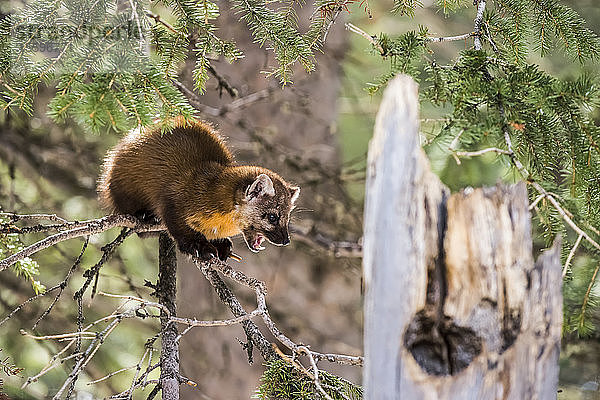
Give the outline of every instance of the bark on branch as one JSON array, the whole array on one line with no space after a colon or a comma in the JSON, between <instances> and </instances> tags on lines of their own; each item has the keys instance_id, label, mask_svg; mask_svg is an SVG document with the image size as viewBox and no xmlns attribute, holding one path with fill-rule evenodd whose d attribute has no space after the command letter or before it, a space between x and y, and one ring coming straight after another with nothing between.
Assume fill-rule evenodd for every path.
<instances>
[{"instance_id":1,"label":"bark on branch","mask_svg":"<svg viewBox=\"0 0 600 400\"><path fill-rule=\"evenodd\" d=\"M159 277L156 289L156 294L161 304L169 310L168 314L161 310L161 344L160 367L160 385L162 392L162 398L165 400L179 400L179 351L177 338L178 334L176 323L170 320L176 316L176 299L177 287L176 283L177 273L177 264L175 243L166 232L161 232L159 239Z\"/></svg>"}]
</instances>

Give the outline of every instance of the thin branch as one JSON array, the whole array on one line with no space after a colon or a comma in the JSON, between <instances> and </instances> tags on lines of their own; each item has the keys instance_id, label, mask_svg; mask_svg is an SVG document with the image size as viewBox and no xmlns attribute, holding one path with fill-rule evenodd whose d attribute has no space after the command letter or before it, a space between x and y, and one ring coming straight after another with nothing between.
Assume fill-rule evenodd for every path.
<instances>
[{"instance_id":1,"label":"thin branch","mask_svg":"<svg viewBox=\"0 0 600 400\"><path fill-rule=\"evenodd\" d=\"M499 50L491 35L488 23L484 21L484 25L487 38L494 51L498 54L499 52Z\"/></svg>"},{"instance_id":2,"label":"thin branch","mask_svg":"<svg viewBox=\"0 0 600 400\"><path fill-rule=\"evenodd\" d=\"M594 247L600 251L600 245L593 239L584 231L575 224L572 219L568 216L566 211L558 202L555 198L545 191L543 187L536 182L532 182L533 187L541 193L545 193L545 196L548 200L558 212L565 221L573 230L584 238Z\"/></svg>"},{"instance_id":3,"label":"thin branch","mask_svg":"<svg viewBox=\"0 0 600 400\"><path fill-rule=\"evenodd\" d=\"M69 223L69 221L65 219L54 214L19 214L7 212L0 212L0 216L9 218L12 222L21 221L19 220L39 219L58 222L65 223Z\"/></svg>"},{"instance_id":4,"label":"thin branch","mask_svg":"<svg viewBox=\"0 0 600 400\"><path fill-rule=\"evenodd\" d=\"M68 339L80 337L86 339L93 339L97 336L95 332L90 332L86 331L66 333L65 334L47 335L39 336L33 335L29 333L22 329L19 331L22 335L35 340L63 339Z\"/></svg>"},{"instance_id":5,"label":"thin branch","mask_svg":"<svg viewBox=\"0 0 600 400\"><path fill-rule=\"evenodd\" d=\"M490 148L487 148L476 151L469 152L461 151L455 152L456 155L460 157L471 157L478 156L491 152L495 152L495 153L508 155L513 154L509 151L505 150L494 147Z\"/></svg>"},{"instance_id":6,"label":"thin branch","mask_svg":"<svg viewBox=\"0 0 600 400\"><path fill-rule=\"evenodd\" d=\"M541 193L543 194L538 195L538 196L530 205L528 209L529 211L533 210L542 199L545 198L545 194Z\"/></svg>"},{"instance_id":7,"label":"thin branch","mask_svg":"<svg viewBox=\"0 0 600 400\"><path fill-rule=\"evenodd\" d=\"M146 356L149 356L149 360L148 365L150 365L152 356L152 344L151 346L147 346L146 350L140 360L136 366L136 371L130 387L126 392L127 399L131 397L134 390L136 380L137 380Z\"/></svg>"},{"instance_id":8,"label":"thin branch","mask_svg":"<svg viewBox=\"0 0 600 400\"><path fill-rule=\"evenodd\" d=\"M440 37L430 37L426 38L426 41L435 43L440 42L455 41L464 40L470 37L476 36L476 32L470 32L463 34L454 36Z\"/></svg>"},{"instance_id":9,"label":"thin branch","mask_svg":"<svg viewBox=\"0 0 600 400\"><path fill-rule=\"evenodd\" d=\"M193 258L195 265L206 275L212 269L217 270L229 278L255 291L258 308L264 308L265 312L261 314L263 321L273 336L274 336L284 345L294 352L297 352L299 346L280 331L270 317L266 304L265 295L266 293L264 283L254 278L248 277L240 271L234 270L227 264L215 258L203 262L197 258ZM310 350L310 354L318 361L323 360L345 364L363 366L363 357L334 354L326 354Z\"/></svg>"},{"instance_id":10,"label":"thin branch","mask_svg":"<svg viewBox=\"0 0 600 400\"><path fill-rule=\"evenodd\" d=\"M37 252L52 246L63 241L78 237L92 235L100 233L115 227L126 227L134 229L135 232L144 232L164 230L165 228L161 225L152 225L140 223L136 218L130 215L116 214L118 215L111 215L94 220L87 221L86 223L79 227L65 231L60 232L45 238L0 261L0 271L4 270L23 258L28 257Z\"/></svg>"},{"instance_id":11,"label":"thin branch","mask_svg":"<svg viewBox=\"0 0 600 400\"><path fill-rule=\"evenodd\" d=\"M139 297L128 295L121 295L104 292L101 291L97 293L102 296L113 298L117 298L122 299L136 301L140 303L140 308L148 307L154 307L164 312L170 317L170 312L168 308L164 305L156 302L149 301Z\"/></svg>"},{"instance_id":12,"label":"thin branch","mask_svg":"<svg viewBox=\"0 0 600 400\"><path fill-rule=\"evenodd\" d=\"M170 31L178 35L183 35L182 33L178 31L172 26L167 22L162 19L160 15L154 14L150 12L147 12L146 15L148 17L154 19L156 23L158 23L162 25Z\"/></svg>"},{"instance_id":13,"label":"thin branch","mask_svg":"<svg viewBox=\"0 0 600 400\"><path fill-rule=\"evenodd\" d=\"M121 318L116 318L102 331L96 334L95 338L89 345L83 355L76 364L71 372L61 387L52 399L56 400L60 399L64 391L86 366L89 361L91 360L106 338L111 333L121 320Z\"/></svg>"},{"instance_id":14,"label":"thin branch","mask_svg":"<svg viewBox=\"0 0 600 400\"><path fill-rule=\"evenodd\" d=\"M313 372L313 381L318 391L324 396L326 400L334 400L325 391L322 387L319 378L319 371L314 358L308 348L304 346L298 346L298 351L307 356L311 365Z\"/></svg>"},{"instance_id":15,"label":"thin branch","mask_svg":"<svg viewBox=\"0 0 600 400\"><path fill-rule=\"evenodd\" d=\"M172 82L188 99L192 105L202 113L214 117L221 117L232 111L238 110L270 97L280 88L278 87L269 87L236 99L230 103L217 108L212 107L204 104L202 98L184 85L176 80L172 80Z\"/></svg>"},{"instance_id":16,"label":"thin branch","mask_svg":"<svg viewBox=\"0 0 600 400\"><path fill-rule=\"evenodd\" d=\"M31 302L43 296L45 296L49 294L58 289L59 289L60 285L57 285L43 292L33 296L29 298L16 307L1 321L0 322L0 326L13 317L13 315L20 311L22 308Z\"/></svg>"},{"instance_id":17,"label":"thin branch","mask_svg":"<svg viewBox=\"0 0 600 400\"><path fill-rule=\"evenodd\" d=\"M181 83L174 79L170 80L182 93L186 95L191 105L202 113L209 116L216 117L220 116L220 109L205 105L199 96L191 90Z\"/></svg>"},{"instance_id":18,"label":"thin branch","mask_svg":"<svg viewBox=\"0 0 600 400\"><path fill-rule=\"evenodd\" d=\"M333 25L339 16L343 8L339 7L327 25L327 26L324 31L322 38L322 42L325 43L330 30Z\"/></svg>"},{"instance_id":19,"label":"thin branch","mask_svg":"<svg viewBox=\"0 0 600 400\"><path fill-rule=\"evenodd\" d=\"M61 355L75 343L75 340L72 340L58 353L54 355L48 363L39 373L32 377L28 377L21 387L23 389L30 384L38 381L40 377L41 377L51 370L57 367L67 361L80 355L79 353L74 353L69 356L59 359L60 355Z\"/></svg>"},{"instance_id":20,"label":"thin branch","mask_svg":"<svg viewBox=\"0 0 600 400\"><path fill-rule=\"evenodd\" d=\"M167 307L159 303L148 301L142 298L134 296L113 294L104 292L98 292L98 294L106 297L117 298L139 302L141 307L154 307L166 313L169 318L169 322L175 322L175 323L189 326L190 328L199 327L227 326L237 324L261 314L263 310L259 308L243 316L224 320L198 320L194 318L187 318L171 316ZM183 334L181 334L177 338L178 341Z\"/></svg>"},{"instance_id":21,"label":"thin branch","mask_svg":"<svg viewBox=\"0 0 600 400\"><path fill-rule=\"evenodd\" d=\"M292 232L294 239L314 247L322 249L336 257L357 258L361 258L363 254L362 238L356 242L350 241L340 241L334 240L313 229L314 228L308 229L293 225L290 230Z\"/></svg>"},{"instance_id":22,"label":"thin branch","mask_svg":"<svg viewBox=\"0 0 600 400\"><path fill-rule=\"evenodd\" d=\"M486 0L479 0L477 7L477 12L476 17L474 21L474 46L475 50L481 50L482 47L481 42L481 27L483 19L485 9L486 5Z\"/></svg>"},{"instance_id":23,"label":"thin branch","mask_svg":"<svg viewBox=\"0 0 600 400\"><path fill-rule=\"evenodd\" d=\"M87 385L92 385L101 382L110 378L115 375L119 374L119 373L131 370L137 367L139 365L135 365L123 368L120 369L112 372L98 379L88 382Z\"/></svg>"},{"instance_id":24,"label":"thin branch","mask_svg":"<svg viewBox=\"0 0 600 400\"><path fill-rule=\"evenodd\" d=\"M66 276L61 283L54 287L59 288L59 291L48 308L44 311L32 326L32 330L35 330L40 321L46 317L51 311L55 305L58 301L63 292L66 287L69 280L75 270L80 264L82 258L89 243L89 236L87 236L81 251L79 255L68 272Z\"/></svg>"},{"instance_id":25,"label":"thin branch","mask_svg":"<svg viewBox=\"0 0 600 400\"><path fill-rule=\"evenodd\" d=\"M376 36L372 36L367 33L353 24L351 23L345 23L345 25L346 29L354 33L356 33L362 36L368 40L374 48L378 50L381 55L383 56L385 55L385 51L381 45L377 40Z\"/></svg>"},{"instance_id":26,"label":"thin branch","mask_svg":"<svg viewBox=\"0 0 600 400\"><path fill-rule=\"evenodd\" d=\"M570 265L572 259L583 237L580 233L574 245L570 251L566 260L563 268L562 275L563 279L564 279L566 275Z\"/></svg>"},{"instance_id":27,"label":"thin branch","mask_svg":"<svg viewBox=\"0 0 600 400\"><path fill-rule=\"evenodd\" d=\"M208 63L207 70L217 79L218 83L218 88L221 89L221 88L225 89L232 98L236 98L238 95L238 90L232 86L231 85L222 75L220 75L210 63Z\"/></svg>"},{"instance_id":28,"label":"thin branch","mask_svg":"<svg viewBox=\"0 0 600 400\"><path fill-rule=\"evenodd\" d=\"M268 98L274 94L278 90L282 90L278 87L269 87L244 96L233 101L232 102L221 107L220 115L224 115L228 112L238 109L244 108L252 104L262 100Z\"/></svg>"}]
</instances>

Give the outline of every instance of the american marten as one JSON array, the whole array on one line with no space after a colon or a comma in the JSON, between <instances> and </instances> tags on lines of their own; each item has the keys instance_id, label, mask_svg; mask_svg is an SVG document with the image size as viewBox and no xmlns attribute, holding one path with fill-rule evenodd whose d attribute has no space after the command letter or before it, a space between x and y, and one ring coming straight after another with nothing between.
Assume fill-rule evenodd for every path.
<instances>
[{"instance_id":1,"label":"american marten","mask_svg":"<svg viewBox=\"0 0 600 400\"><path fill-rule=\"evenodd\" d=\"M154 219L162 222L176 242L181 252L207 259L216 256L223 260L231 255L232 243L229 237L241 233L249 249L254 252L265 249L262 245L265 238L273 244L283 246L289 244L288 221L300 191L299 187L289 184L273 171L255 166L236 166L233 156L218 133L205 123L198 121L186 121L178 117L170 131L163 132L157 127L135 129L123 138L118 145L107 154L98 186L98 191L101 204L112 212L130 214L148 220Z\"/></svg>"}]
</instances>

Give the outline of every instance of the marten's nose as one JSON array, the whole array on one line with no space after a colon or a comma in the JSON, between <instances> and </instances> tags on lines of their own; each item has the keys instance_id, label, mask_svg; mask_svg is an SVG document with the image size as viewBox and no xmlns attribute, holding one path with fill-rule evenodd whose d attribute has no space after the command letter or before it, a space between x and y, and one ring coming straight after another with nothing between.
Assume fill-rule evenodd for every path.
<instances>
[{"instance_id":1,"label":"marten's nose","mask_svg":"<svg viewBox=\"0 0 600 400\"><path fill-rule=\"evenodd\" d=\"M285 246L289 244L290 242L290 240L289 235L286 235L282 241L282 245Z\"/></svg>"}]
</instances>

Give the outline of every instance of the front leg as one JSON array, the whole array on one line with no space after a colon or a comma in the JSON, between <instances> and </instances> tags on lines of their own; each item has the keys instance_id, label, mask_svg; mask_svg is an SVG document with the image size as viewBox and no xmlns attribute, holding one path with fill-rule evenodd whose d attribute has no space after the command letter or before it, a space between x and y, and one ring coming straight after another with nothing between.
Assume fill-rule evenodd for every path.
<instances>
[{"instance_id":1,"label":"front leg","mask_svg":"<svg viewBox=\"0 0 600 400\"><path fill-rule=\"evenodd\" d=\"M221 239L214 239L209 242L217 249L219 260L226 261L228 257L232 254L232 241L228 238Z\"/></svg>"},{"instance_id":2,"label":"front leg","mask_svg":"<svg viewBox=\"0 0 600 400\"><path fill-rule=\"evenodd\" d=\"M185 220L176 210L172 205L164 210L163 215L163 219L168 231L176 242L180 251L186 254L199 257L203 260L207 261L219 254L217 250L206 238L203 234L190 228L185 222Z\"/></svg>"}]
</instances>

